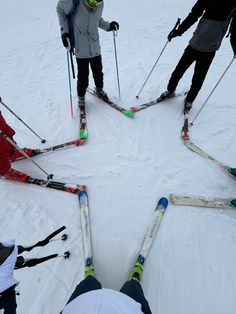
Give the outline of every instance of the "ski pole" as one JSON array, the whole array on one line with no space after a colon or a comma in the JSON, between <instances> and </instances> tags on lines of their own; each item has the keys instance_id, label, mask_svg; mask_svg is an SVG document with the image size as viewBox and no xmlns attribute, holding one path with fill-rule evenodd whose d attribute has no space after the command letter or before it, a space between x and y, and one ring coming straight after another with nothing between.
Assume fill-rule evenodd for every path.
<instances>
[{"instance_id":1,"label":"ski pole","mask_svg":"<svg viewBox=\"0 0 236 314\"><path fill-rule=\"evenodd\" d=\"M72 95L71 82L70 67L69 52L69 50L67 50L67 60L68 76L69 89L70 99L70 106L71 116L73 119L73 110Z\"/></svg>"},{"instance_id":2,"label":"ski pole","mask_svg":"<svg viewBox=\"0 0 236 314\"><path fill-rule=\"evenodd\" d=\"M47 175L47 178L48 180L53 178L53 174L49 174L37 163L29 156L10 138L0 129L0 135L1 135L13 146L27 159L30 161L37 167L45 174Z\"/></svg>"},{"instance_id":3,"label":"ski pole","mask_svg":"<svg viewBox=\"0 0 236 314\"><path fill-rule=\"evenodd\" d=\"M139 92L136 97L137 98L139 98L139 96L141 92L146 84L152 73L161 57L163 53L166 48L166 47L169 42L169 41L168 39L164 46L159 55L150 72L143 84ZM177 29L178 25L179 27L180 21L182 19L178 18L176 23L173 29L172 30L172 31Z\"/></svg>"},{"instance_id":4,"label":"ski pole","mask_svg":"<svg viewBox=\"0 0 236 314\"><path fill-rule=\"evenodd\" d=\"M197 118L200 113L206 104L213 93L219 84L220 82L223 78L226 73L232 64L235 59L235 55L232 60L231 60L229 64L223 73L213 89L207 98L198 112L193 120L190 124L192 127L194 123L194 122Z\"/></svg>"},{"instance_id":5,"label":"ski pole","mask_svg":"<svg viewBox=\"0 0 236 314\"><path fill-rule=\"evenodd\" d=\"M18 246L18 253L21 254L21 253L26 251L28 252L32 250L36 247L40 247L45 246L50 242L53 241L53 238L67 228L64 225L49 235L44 239L40 241L39 241L35 244L28 246ZM65 241L67 239L67 235L65 234L63 234L61 238L62 241Z\"/></svg>"},{"instance_id":6,"label":"ski pole","mask_svg":"<svg viewBox=\"0 0 236 314\"><path fill-rule=\"evenodd\" d=\"M114 49L115 55L116 67L117 81L119 96L119 100L121 100L120 84L119 77L118 65L117 56L116 41L116 39L115 39L118 34L118 30L116 31L113 30L113 37Z\"/></svg>"},{"instance_id":7,"label":"ski pole","mask_svg":"<svg viewBox=\"0 0 236 314\"><path fill-rule=\"evenodd\" d=\"M46 141L47 140L43 139L34 131L18 116L3 102L1 96L0 99L0 103L7 109L20 121L33 133L41 140L41 143L45 143Z\"/></svg>"},{"instance_id":8,"label":"ski pole","mask_svg":"<svg viewBox=\"0 0 236 314\"><path fill-rule=\"evenodd\" d=\"M71 49L70 51L70 60L71 64L72 76L74 80L75 78L75 73L73 59L73 53Z\"/></svg>"}]
</instances>

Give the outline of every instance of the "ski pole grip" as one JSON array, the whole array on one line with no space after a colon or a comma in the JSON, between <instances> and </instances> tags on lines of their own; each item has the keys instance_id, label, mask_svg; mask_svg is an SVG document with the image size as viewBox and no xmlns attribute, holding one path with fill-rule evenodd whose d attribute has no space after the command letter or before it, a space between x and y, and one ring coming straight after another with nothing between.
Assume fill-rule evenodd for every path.
<instances>
[{"instance_id":1,"label":"ski pole grip","mask_svg":"<svg viewBox=\"0 0 236 314\"><path fill-rule=\"evenodd\" d=\"M178 18L176 23L173 29L174 30L176 30L179 25L180 25L181 19L182 18Z\"/></svg>"}]
</instances>

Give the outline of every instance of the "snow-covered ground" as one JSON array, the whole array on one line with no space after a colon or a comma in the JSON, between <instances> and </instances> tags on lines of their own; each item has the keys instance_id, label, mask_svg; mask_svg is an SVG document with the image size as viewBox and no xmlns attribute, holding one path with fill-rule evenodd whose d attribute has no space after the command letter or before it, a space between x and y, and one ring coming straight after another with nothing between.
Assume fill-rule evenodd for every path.
<instances>
[{"instance_id":1,"label":"snow-covered ground","mask_svg":"<svg viewBox=\"0 0 236 314\"><path fill-rule=\"evenodd\" d=\"M235 182L213 164L188 150L179 137L183 121L183 96L137 113L133 119L127 118L87 94L87 116L89 137L85 145L37 157L36 161L49 172L55 174L55 180L88 185L94 259L97 277L105 287L119 289L125 280L137 256L143 237L151 219L158 199L171 193L217 197L235 197ZM0 95L5 102L48 142L44 145L5 109L1 107L4 116L17 132L16 139L20 146L43 147L61 143L78 137L78 110L76 106L76 81L73 82L73 96L76 118L70 118L66 55L61 43L58 22L55 9L57 1L8 0L0 2L0 70L1 86ZM235 268L236 254L236 214L234 210L219 210L188 207L176 207L170 204L145 265L143 287L154 314L235 314L236 276ZM83 277L84 264L78 201L77 197L71 194L34 186L0 181L0 239L15 238L19 244L31 244L61 226L66 224L69 238L66 242L54 242L43 249L37 249L27 256L40 256L70 250L72 254L70 260L56 259L33 268L16 271L14 276L19 280L18 313L58 314L76 285ZM166 49L158 65L140 96L138 101L135 97L164 45L168 34L178 17L185 18L195 1L184 0L148 1L139 0L105 1L104 20L117 20L120 24L120 31L116 40L118 56L122 99L121 104L127 108L155 98L165 89L170 75L188 42L196 25L180 38L173 39ZM236 125L235 121L236 109L234 88L235 84L236 67L234 63L191 129L192 141L224 163L235 166L236 147L235 142ZM191 114L193 119L233 56L228 39L224 39L222 46L215 58L203 87L194 104ZM111 98L118 102L113 41L112 34L100 30L105 78L105 88ZM28 161L18 161L14 167L36 177L44 178L43 174ZM180 82L178 90L183 91L189 87L192 73L192 68ZM92 78L89 85L93 88Z\"/></svg>"}]
</instances>

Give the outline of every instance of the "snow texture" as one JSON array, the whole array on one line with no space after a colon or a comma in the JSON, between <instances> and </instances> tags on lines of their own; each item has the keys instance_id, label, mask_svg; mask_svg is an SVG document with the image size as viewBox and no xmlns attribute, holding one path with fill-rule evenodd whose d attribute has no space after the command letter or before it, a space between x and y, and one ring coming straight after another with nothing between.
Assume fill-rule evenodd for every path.
<instances>
[{"instance_id":1,"label":"snow texture","mask_svg":"<svg viewBox=\"0 0 236 314\"><path fill-rule=\"evenodd\" d=\"M76 184L85 184L88 188L94 260L97 277L106 288L119 289L126 279L135 260L159 198L173 193L214 197L235 197L235 182L213 164L187 149L180 136L183 122L183 97L179 97L137 113L134 118L128 118L88 94L86 98L87 107L88 139L84 145L39 156L33 159L49 172L55 174L54 180ZM4 116L17 132L15 139L21 147L41 148L79 138L79 114L76 102L76 81L73 82L73 102L76 115L73 120L70 115L66 54L61 42L56 11L56 0L31 1L9 0L0 2L1 21L0 30L0 65L1 97L6 104L47 141L44 145L1 105ZM236 274L235 270L236 250L236 212L232 210L222 210L187 207L177 207L170 204L166 212L145 265L143 288L154 314L234 314L236 306ZM56 241L46 247L37 249L23 256L35 257L70 250L72 254L69 260L59 258L37 266L16 271L14 276L19 280L18 313L58 314L75 287L83 277L84 263L78 197L71 194L30 185L0 181L0 212L1 218L0 239L16 238L18 243L28 245L44 237L62 225L66 225L69 238L66 242ZM169 77L188 42L196 25L182 36L174 39L168 45L152 75L142 92L138 101L135 97L167 40L167 35L174 25L178 17L185 18L195 1L188 0L145 1L141 0L117 1L111 0L104 3L104 19L109 21L116 20L120 23L120 31L116 39L122 98L120 104L126 108L152 100L165 90ZM236 126L235 122L236 108L234 92L236 69L234 62L231 67L190 130L193 142L224 163L235 166L236 147L235 142ZM233 57L229 39L225 39L213 62L203 87L197 98L191 111L190 121L194 117ZM118 102L113 40L112 33L100 31L105 79L105 89L111 98ZM14 164L15 168L26 172L35 177L44 178L44 174L26 160ZM193 68L191 68L180 82L178 92L189 89ZM90 88L94 86L91 75Z\"/></svg>"}]
</instances>

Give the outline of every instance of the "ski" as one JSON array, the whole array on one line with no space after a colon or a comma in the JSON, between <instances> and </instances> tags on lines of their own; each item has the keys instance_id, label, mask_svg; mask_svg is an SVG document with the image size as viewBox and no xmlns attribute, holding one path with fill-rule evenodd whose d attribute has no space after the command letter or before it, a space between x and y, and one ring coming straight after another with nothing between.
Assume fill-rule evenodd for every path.
<instances>
[{"instance_id":1,"label":"ski","mask_svg":"<svg viewBox=\"0 0 236 314\"><path fill-rule=\"evenodd\" d=\"M28 156L33 157L38 155L47 153L62 149L78 146L82 145L84 143L84 139L77 139L79 140L75 140L53 146L47 148L39 149L33 149L25 148L23 149L26 153ZM12 162L24 159L26 158L22 155L15 158L14 159L14 155L11 157L10 155L10 162Z\"/></svg>"},{"instance_id":2,"label":"ski","mask_svg":"<svg viewBox=\"0 0 236 314\"><path fill-rule=\"evenodd\" d=\"M93 258L92 253L91 232L89 214L89 208L88 197L87 193L85 189L81 189L78 195L80 210L81 225L82 231L83 244L85 263L85 278L89 275L95 275L94 273Z\"/></svg>"},{"instance_id":3,"label":"ski","mask_svg":"<svg viewBox=\"0 0 236 314\"><path fill-rule=\"evenodd\" d=\"M16 179L17 180L9 179L5 178L4 176L0 176L0 179L3 179L11 181L16 182L31 184L37 185L42 187L56 189L56 190L68 192L68 193L79 194L80 191L86 187L84 185L80 185L65 183L50 180L46 180L35 178L29 176L28 175L24 181L20 181Z\"/></svg>"},{"instance_id":4,"label":"ski","mask_svg":"<svg viewBox=\"0 0 236 314\"><path fill-rule=\"evenodd\" d=\"M172 204L176 205L191 206L195 206L211 208L235 208L236 206L236 197L235 199L225 198L213 198L197 197L183 196L172 194L170 194L170 200Z\"/></svg>"},{"instance_id":5,"label":"ski","mask_svg":"<svg viewBox=\"0 0 236 314\"><path fill-rule=\"evenodd\" d=\"M154 216L145 236L137 259L133 269L130 274L129 279L133 278L135 273L139 273L140 277L142 272L144 263L147 256L151 248L152 244L165 212L168 205L168 201L167 198L163 197L158 202L157 206L155 210ZM141 281L141 278L138 279Z\"/></svg>"},{"instance_id":6,"label":"ski","mask_svg":"<svg viewBox=\"0 0 236 314\"><path fill-rule=\"evenodd\" d=\"M211 161L219 167L226 173L232 177L232 178L236 179L236 173L235 168L233 168L229 166L224 164L211 156L207 153L205 152L194 144L191 140L185 140L184 142L187 148L188 148L192 151L196 153L202 157Z\"/></svg>"},{"instance_id":7,"label":"ski","mask_svg":"<svg viewBox=\"0 0 236 314\"><path fill-rule=\"evenodd\" d=\"M87 131L86 120L86 116L85 105L81 105L79 106L80 114L80 138L82 139L86 139L87 137Z\"/></svg>"},{"instance_id":8,"label":"ski","mask_svg":"<svg viewBox=\"0 0 236 314\"><path fill-rule=\"evenodd\" d=\"M116 104L109 99L107 100L109 101L106 101L98 96L92 89L88 88L87 91L87 92L96 97L103 102L107 104L116 110L120 112L126 116L128 117L132 117L134 116L134 112L132 110L128 110L122 107L117 104Z\"/></svg>"},{"instance_id":9,"label":"ski","mask_svg":"<svg viewBox=\"0 0 236 314\"><path fill-rule=\"evenodd\" d=\"M169 99L183 95L183 93L175 93L170 96L165 98L162 98L161 96L154 100L141 105L135 106L130 108L132 112L136 112L146 109L159 103L165 101L169 100Z\"/></svg>"}]
</instances>

